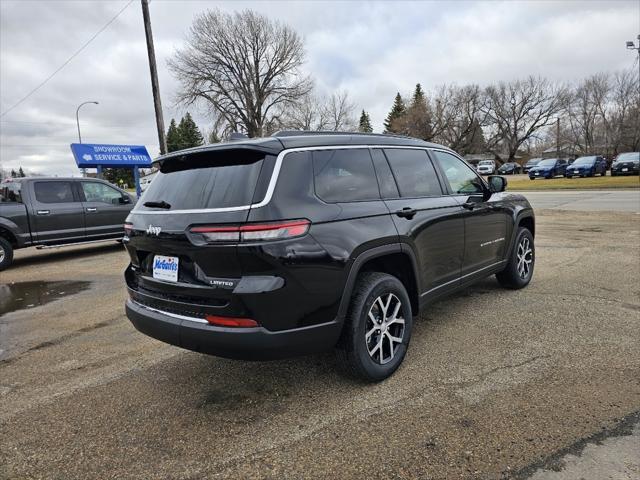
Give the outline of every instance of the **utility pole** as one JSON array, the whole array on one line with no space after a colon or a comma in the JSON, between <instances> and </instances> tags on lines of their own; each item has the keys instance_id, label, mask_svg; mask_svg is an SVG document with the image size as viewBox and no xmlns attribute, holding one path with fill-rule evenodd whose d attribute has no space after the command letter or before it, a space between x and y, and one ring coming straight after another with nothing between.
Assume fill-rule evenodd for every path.
<instances>
[{"instance_id":1,"label":"utility pole","mask_svg":"<svg viewBox=\"0 0 640 480\"><path fill-rule=\"evenodd\" d=\"M558 116L556 123L556 148L557 158L560 158L560 119Z\"/></svg>"},{"instance_id":2,"label":"utility pole","mask_svg":"<svg viewBox=\"0 0 640 480\"><path fill-rule=\"evenodd\" d=\"M148 4L148 0L141 0L146 39L153 95L160 151L161 154L165 154L167 150L164 128L164 123L160 96L156 62Z\"/></svg>"}]
</instances>

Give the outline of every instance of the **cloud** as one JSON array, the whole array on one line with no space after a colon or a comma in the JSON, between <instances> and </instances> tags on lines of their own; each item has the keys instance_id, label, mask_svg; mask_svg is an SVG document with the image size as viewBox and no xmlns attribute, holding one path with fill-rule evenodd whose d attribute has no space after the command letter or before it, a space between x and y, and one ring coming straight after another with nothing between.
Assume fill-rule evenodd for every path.
<instances>
[{"instance_id":1,"label":"cloud","mask_svg":"<svg viewBox=\"0 0 640 480\"><path fill-rule=\"evenodd\" d=\"M579 2L244 2L216 2L226 12L251 8L291 26L305 38L308 60L305 67L323 93L347 89L358 107L370 111L375 130L380 130L396 91L409 94L418 81L428 90L442 83L486 83L536 74L567 83L600 71L609 71L633 67L634 55L624 48L624 41L636 38L640 13L637 1ZM83 139L87 142L146 144L152 156L158 153L157 137L140 3L135 1L106 30L38 92L0 120L0 167L9 169L21 166L28 171L64 175L78 173L68 145L77 140L75 109L82 101L95 100L100 104L83 106L80 115ZM81 2L3 0L0 4L0 112L8 108L52 72L125 5L124 1ZM166 60L180 47L195 15L212 6L210 2L153 1L150 5L165 120L184 115L184 109L173 104L178 83L166 69ZM198 126L208 129L211 121L204 110L191 109Z\"/></svg>"}]
</instances>

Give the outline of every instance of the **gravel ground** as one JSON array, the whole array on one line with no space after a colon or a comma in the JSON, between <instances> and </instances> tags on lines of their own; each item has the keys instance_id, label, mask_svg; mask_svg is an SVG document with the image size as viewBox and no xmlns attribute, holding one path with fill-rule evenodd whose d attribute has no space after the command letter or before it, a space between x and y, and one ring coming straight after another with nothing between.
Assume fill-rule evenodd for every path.
<instances>
[{"instance_id":1,"label":"gravel ground","mask_svg":"<svg viewBox=\"0 0 640 480\"><path fill-rule=\"evenodd\" d=\"M275 362L253 363L221 359L180 350L148 338L135 331L122 312L126 295L121 276L128 259L118 244L51 251L19 250L14 268L2 273L2 283L37 281L90 281L89 285L70 284L73 295L56 283L52 294L40 292L32 307L0 315L0 478L146 478L390 478L475 479L520 478L571 467L559 455L581 456L590 449L566 450L599 434L598 441L622 439L631 431L618 428L640 411L640 218L636 214L538 211L537 263L532 284L522 291L503 291L492 278L431 306L415 324L410 350L403 365L391 379L376 385L360 385L336 371L334 355L326 354ZM625 472L638 472L639 458L617 456L615 446L607 457Z\"/></svg>"}]
</instances>

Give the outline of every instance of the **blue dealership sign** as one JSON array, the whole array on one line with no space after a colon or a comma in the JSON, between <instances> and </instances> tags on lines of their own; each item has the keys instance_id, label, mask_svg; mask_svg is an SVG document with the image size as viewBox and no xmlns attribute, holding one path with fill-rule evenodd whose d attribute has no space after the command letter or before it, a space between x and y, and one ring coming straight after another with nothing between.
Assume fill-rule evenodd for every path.
<instances>
[{"instance_id":1,"label":"blue dealership sign","mask_svg":"<svg viewBox=\"0 0 640 480\"><path fill-rule=\"evenodd\" d=\"M78 167L83 168L114 167L147 167L151 166L152 160L145 147L140 145L122 145L100 144L84 144L72 143L71 149Z\"/></svg>"}]
</instances>

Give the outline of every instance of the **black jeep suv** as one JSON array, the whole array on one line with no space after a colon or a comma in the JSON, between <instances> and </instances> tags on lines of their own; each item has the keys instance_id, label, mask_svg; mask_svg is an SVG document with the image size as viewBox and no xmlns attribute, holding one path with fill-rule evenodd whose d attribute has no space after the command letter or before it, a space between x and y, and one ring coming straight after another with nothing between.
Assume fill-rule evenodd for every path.
<instances>
[{"instance_id":1,"label":"black jeep suv","mask_svg":"<svg viewBox=\"0 0 640 480\"><path fill-rule=\"evenodd\" d=\"M523 288L531 280L534 264L534 215L525 197L503 192L507 182L501 177L481 178L459 155L444 147L414 139L373 134L282 132L268 138L242 140L175 152L158 158L159 172L127 219L124 242L131 261L125 275L130 297L126 304L127 315L138 330L152 337L191 350L232 358L271 359L326 350L335 346L353 373L368 380L381 380L392 374L403 360L411 336L412 320L431 301L494 273L505 288Z\"/></svg>"}]
</instances>

